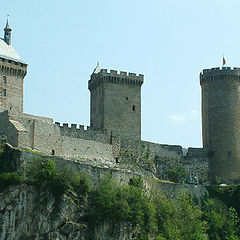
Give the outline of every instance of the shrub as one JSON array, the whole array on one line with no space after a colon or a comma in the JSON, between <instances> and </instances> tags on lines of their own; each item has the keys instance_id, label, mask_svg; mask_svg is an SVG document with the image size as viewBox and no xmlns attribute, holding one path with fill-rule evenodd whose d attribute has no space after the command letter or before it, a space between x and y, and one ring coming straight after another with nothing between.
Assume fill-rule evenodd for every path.
<instances>
[{"instance_id":1,"label":"shrub","mask_svg":"<svg viewBox=\"0 0 240 240\"><path fill-rule=\"evenodd\" d=\"M14 150L8 147L4 144L0 144L0 173L7 172L12 172L16 171L16 163L15 158L16 160L16 155L14 155Z\"/></svg>"},{"instance_id":2,"label":"shrub","mask_svg":"<svg viewBox=\"0 0 240 240\"><path fill-rule=\"evenodd\" d=\"M143 181L142 177L132 177L131 179L130 177L129 184L130 186L134 186L139 188L142 189L143 189Z\"/></svg>"},{"instance_id":3,"label":"shrub","mask_svg":"<svg viewBox=\"0 0 240 240\"><path fill-rule=\"evenodd\" d=\"M112 220L116 222L123 221L129 222L134 226L138 226L141 228L142 232L138 239L145 239L145 233L148 234L156 232L156 227L155 208L153 204L143 193L142 188L138 186L142 180L132 179L129 185L116 186L116 185L110 178L104 179L92 197L92 203L94 207L94 210L92 214L92 219L94 222L103 220L107 218Z\"/></svg>"},{"instance_id":4,"label":"shrub","mask_svg":"<svg viewBox=\"0 0 240 240\"><path fill-rule=\"evenodd\" d=\"M30 183L37 186L41 190L47 190L51 192L56 196L58 196L64 193L68 190L74 190L79 196L83 196L89 192L89 184L86 177L75 174L71 172L71 175L65 168L61 171L57 171L55 163L53 160L46 159L42 160L40 159L35 161L28 169L27 172L27 178Z\"/></svg>"},{"instance_id":5,"label":"shrub","mask_svg":"<svg viewBox=\"0 0 240 240\"><path fill-rule=\"evenodd\" d=\"M219 200L215 199L209 199L204 203L203 214L203 218L208 224L208 228L207 232L210 240L235 240L239 239L237 235L239 229L238 225L239 219L236 211L233 207L227 208L227 207L224 203Z\"/></svg>"},{"instance_id":6,"label":"shrub","mask_svg":"<svg viewBox=\"0 0 240 240\"><path fill-rule=\"evenodd\" d=\"M74 191L80 196L85 197L90 191L90 184L89 179L86 175L82 174L81 175L73 173L72 177L70 179L71 186L73 190Z\"/></svg>"},{"instance_id":7,"label":"shrub","mask_svg":"<svg viewBox=\"0 0 240 240\"><path fill-rule=\"evenodd\" d=\"M185 179L186 181L187 174L186 170L180 165L177 166L172 168L171 168L168 170L167 175L169 179L170 180L174 182L178 182L179 183L184 181Z\"/></svg>"},{"instance_id":8,"label":"shrub","mask_svg":"<svg viewBox=\"0 0 240 240\"><path fill-rule=\"evenodd\" d=\"M184 194L179 198L175 204L170 202L165 198L159 198L155 200L155 203L157 211L158 229L159 235L159 239L165 239L170 240L174 239L183 240L187 239L190 240L207 240L206 227L206 223L202 219L202 213L199 207L194 205L192 198L188 195Z\"/></svg>"},{"instance_id":9,"label":"shrub","mask_svg":"<svg viewBox=\"0 0 240 240\"><path fill-rule=\"evenodd\" d=\"M17 172L8 172L4 173L1 173L0 176L0 191L2 191L7 187L11 185L17 185L23 183L24 181L21 175Z\"/></svg>"}]
</instances>

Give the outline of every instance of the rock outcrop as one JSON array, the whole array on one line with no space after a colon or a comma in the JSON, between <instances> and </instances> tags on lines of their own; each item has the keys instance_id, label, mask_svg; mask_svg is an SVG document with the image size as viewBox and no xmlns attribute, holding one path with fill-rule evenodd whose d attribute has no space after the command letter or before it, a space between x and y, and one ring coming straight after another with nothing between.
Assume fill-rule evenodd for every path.
<instances>
[{"instance_id":1,"label":"rock outcrop","mask_svg":"<svg viewBox=\"0 0 240 240\"><path fill-rule=\"evenodd\" d=\"M85 240L89 239L94 240L126 240L131 239L135 232L131 225L123 222L116 224L109 221L103 222L101 224L93 226L87 220L89 212L89 208L86 202L78 200L74 193L64 194L60 199L56 199L52 193L44 192L39 192L35 187L25 184L18 186L12 186L10 187L0 194L0 239L3 240Z\"/></svg>"}]
</instances>

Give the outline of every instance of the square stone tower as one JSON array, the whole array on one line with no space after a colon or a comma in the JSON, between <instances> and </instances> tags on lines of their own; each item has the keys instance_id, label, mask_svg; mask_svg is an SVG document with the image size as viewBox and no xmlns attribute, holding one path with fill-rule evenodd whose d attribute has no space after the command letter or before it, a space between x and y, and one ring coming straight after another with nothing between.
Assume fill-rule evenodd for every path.
<instances>
[{"instance_id":1,"label":"square stone tower","mask_svg":"<svg viewBox=\"0 0 240 240\"><path fill-rule=\"evenodd\" d=\"M27 64L23 62L18 54L14 49L11 44L11 28L10 28L7 20L6 26L4 30L4 37L2 40L0 37L0 111L7 110L15 110L19 112L23 112L23 80L27 73Z\"/></svg>"},{"instance_id":2,"label":"square stone tower","mask_svg":"<svg viewBox=\"0 0 240 240\"><path fill-rule=\"evenodd\" d=\"M137 139L141 139L141 89L144 79L144 75L137 75L134 73L118 72L114 70L107 71L106 69L101 69L97 66L92 75L88 83L88 87L90 91L91 95L90 124L93 129L100 130L105 130L116 131L123 137Z\"/></svg>"},{"instance_id":3,"label":"square stone tower","mask_svg":"<svg viewBox=\"0 0 240 240\"><path fill-rule=\"evenodd\" d=\"M16 61L7 59L0 56L0 110L15 110L19 112L23 112L23 80L27 72L27 65L23 63Z\"/></svg>"}]
</instances>

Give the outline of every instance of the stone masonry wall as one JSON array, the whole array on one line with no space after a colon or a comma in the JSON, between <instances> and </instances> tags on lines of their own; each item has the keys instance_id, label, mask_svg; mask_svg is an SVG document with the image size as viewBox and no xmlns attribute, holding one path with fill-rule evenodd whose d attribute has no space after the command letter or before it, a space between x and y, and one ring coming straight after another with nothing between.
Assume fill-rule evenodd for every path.
<instances>
[{"instance_id":1,"label":"stone masonry wall","mask_svg":"<svg viewBox=\"0 0 240 240\"><path fill-rule=\"evenodd\" d=\"M202 90L202 113L203 135L203 145L209 150L211 157L211 174L213 177L212 181L219 181L218 177L226 183L230 180L230 182L239 182L240 176L240 130L239 124L240 120L240 100L239 96L240 92L240 68L223 67L223 68L204 69L200 76L200 82Z\"/></svg>"},{"instance_id":2,"label":"stone masonry wall","mask_svg":"<svg viewBox=\"0 0 240 240\"><path fill-rule=\"evenodd\" d=\"M89 89L91 92L91 115L90 117L91 127L102 130L106 129L110 130L114 130L119 132L121 136L128 136L132 138L141 139L141 85L143 84L144 76L131 73L122 72L118 73L116 70L112 70L111 69L109 73L106 69L102 69L98 74L93 73L89 82Z\"/></svg>"},{"instance_id":3,"label":"stone masonry wall","mask_svg":"<svg viewBox=\"0 0 240 240\"><path fill-rule=\"evenodd\" d=\"M159 144L138 140L123 139L115 132L111 132L105 131L96 133L93 129L89 128L85 130L81 127L77 128L74 123L69 128L67 124L62 125L53 123L52 119L47 118L35 117L31 115L17 114L6 111L0 114L0 134L6 133L9 143L16 147L25 148L44 153L48 155L54 155L82 163L87 162L94 166L101 166L116 167L120 169L128 169L136 174L163 179L168 179L168 170L180 165L184 167L188 173L190 182L198 183L199 182L207 182L208 172L208 157L202 153L202 149L189 149L187 156L183 156L182 147L177 145L171 145Z\"/></svg>"},{"instance_id":4,"label":"stone masonry wall","mask_svg":"<svg viewBox=\"0 0 240 240\"><path fill-rule=\"evenodd\" d=\"M79 130L80 134L74 138L71 134L73 129L66 129L66 127L61 127L57 124L54 124L51 119L36 117L35 119L33 115L18 114L6 111L0 114L0 124L1 122L0 131L3 136L7 134L8 142L14 146L22 148L25 148L44 153L48 155L54 155L61 156L67 159L89 159L101 162L107 162L112 163L114 160L112 145L105 143L107 139L105 135L100 133L96 135L90 130ZM99 141L93 141L88 139L99 139Z\"/></svg>"},{"instance_id":5,"label":"stone masonry wall","mask_svg":"<svg viewBox=\"0 0 240 240\"><path fill-rule=\"evenodd\" d=\"M52 156L51 159L53 159L56 164L57 169L61 170L64 169L71 174L71 172L74 172L82 174L86 174L90 179L90 183L93 188L100 183L101 179L107 176L112 177L117 184L129 183L130 178L136 176L140 176L126 170L121 170L102 167L98 167L90 165L67 160L56 156ZM155 193L163 193L169 197L175 199L180 193L187 192L191 194L197 199L199 199L207 194L208 194L205 188L200 186L186 184L182 184L166 183L153 178L144 178L145 186L147 192ZM43 156L33 153L23 151L19 151L21 152L16 155L20 156L18 158L19 164L17 164L18 168L23 171L25 167L29 164L33 164L36 159L42 158L45 159L50 157L48 156Z\"/></svg>"},{"instance_id":6,"label":"stone masonry wall","mask_svg":"<svg viewBox=\"0 0 240 240\"><path fill-rule=\"evenodd\" d=\"M130 140L124 139L126 140L121 140L120 149L120 156L119 160L120 164L123 168L127 168L137 173L156 177L160 179L168 179L168 171L178 166L182 166L186 171L188 176L186 180L191 183L196 183L196 184L208 182L209 170L209 164L208 155L206 150L201 148L189 148L186 156L183 155L182 147L178 145L170 145L160 144L143 141Z\"/></svg>"},{"instance_id":7,"label":"stone masonry wall","mask_svg":"<svg viewBox=\"0 0 240 240\"><path fill-rule=\"evenodd\" d=\"M0 105L5 109L14 109L21 112L23 111L23 80L26 75L27 71L27 65L25 64L2 58L0 58Z\"/></svg>"}]
</instances>

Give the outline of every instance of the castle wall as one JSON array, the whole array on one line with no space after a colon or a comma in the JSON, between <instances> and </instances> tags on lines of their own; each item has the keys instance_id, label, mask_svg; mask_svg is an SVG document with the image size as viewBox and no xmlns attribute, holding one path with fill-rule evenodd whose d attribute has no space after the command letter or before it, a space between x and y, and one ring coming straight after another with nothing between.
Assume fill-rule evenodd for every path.
<instances>
[{"instance_id":1,"label":"castle wall","mask_svg":"<svg viewBox=\"0 0 240 240\"><path fill-rule=\"evenodd\" d=\"M53 123L52 119L17 113L10 111L0 112L0 134L7 134L8 143L16 147L25 148L44 153L48 155L55 155L78 162L91 164L97 166L119 167L125 169L131 169L134 173L152 177L154 176L163 179L167 179L167 173L169 169L181 165L183 165L195 183L194 177L197 177L200 182L207 182L206 176L208 176L208 161L207 154L201 149L189 149L186 157L183 156L182 146L176 145L169 145L153 143L139 140L133 140L125 138L114 131L96 131L89 127L85 130L83 125L78 126L75 124L63 124L62 126L58 123Z\"/></svg>"},{"instance_id":2,"label":"castle wall","mask_svg":"<svg viewBox=\"0 0 240 240\"><path fill-rule=\"evenodd\" d=\"M63 159L58 157L50 157L56 162L56 167L62 170L63 169L70 174L74 173L73 172L85 174L90 178L90 182L93 188L98 185L103 178L107 176L112 177L117 184L129 183L130 178L134 177L139 176L131 172L122 170L118 170L100 167L93 166ZM158 193L163 193L169 197L175 199L181 194L185 192L189 193L194 196L194 198L200 202L201 198L208 194L204 186L198 186L190 184L185 184L165 183L157 179L149 178L144 178L144 181L147 193L151 193L155 194ZM47 157L42 156L32 153L21 151L17 161L18 161L18 165L20 170L21 170L29 164L33 164L36 159L43 158L43 159Z\"/></svg>"},{"instance_id":3,"label":"castle wall","mask_svg":"<svg viewBox=\"0 0 240 240\"><path fill-rule=\"evenodd\" d=\"M52 123L51 119L46 119L30 115L11 113L6 111L0 115L0 123L7 124L8 142L14 146L22 148L26 148L47 154L61 156L67 159L79 160L84 159L112 162L114 161L113 154L113 146L105 143L107 138L103 133L94 134L93 129L84 130L83 126L77 129L75 124L70 128L65 124L62 126ZM7 120L9 116L10 120Z\"/></svg>"},{"instance_id":4,"label":"castle wall","mask_svg":"<svg viewBox=\"0 0 240 240\"><path fill-rule=\"evenodd\" d=\"M76 126L78 125L76 124L71 124L70 127L67 123L63 123L61 126L59 122L54 123L59 127L61 135L66 137L82 139L95 141L103 143L110 143L110 138L111 132L107 131L108 130L100 131L102 130L97 131L93 129L94 128L88 126L86 130L85 130L83 125Z\"/></svg>"},{"instance_id":5,"label":"castle wall","mask_svg":"<svg viewBox=\"0 0 240 240\"><path fill-rule=\"evenodd\" d=\"M188 151L183 163L184 168L186 169L189 175L189 182L196 183L204 183L209 182L209 175L210 171L209 166L209 160L208 153L207 149L199 148L188 148Z\"/></svg>"},{"instance_id":6,"label":"castle wall","mask_svg":"<svg viewBox=\"0 0 240 240\"><path fill-rule=\"evenodd\" d=\"M1 135L7 138L9 143L12 145L17 147L18 145L18 131L15 127L9 120L8 111L2 111L4 112L0 112L0 135Z\"/></svg>"},{"instance_id":7,"label":"castle wall","mask_svg":"<svg viewBox=\"0 0 240 240\"><path fill-rule=\"evenodd\" d=\"M81 159L88 159L102 161L114 161L113 156L113 154L112 145L89 140L71 138L67 137L62 137L62 154L65 158L78 160Z\"/></svg>"},{"instance_id":8,"label":"castle wall","mask_svg":"<svg viewBox=\"0 0 240 240\"><path fill-rule=\"evenodd\" d=\"M51 154L55 154L60 156L63 154L62 147L62 141L63 141L61 137L59 128L54 124L37 120L33 120L32 125L33 123L32 130L32 140L31 138L32 144L32 148L38 151L43 152L50 155Z\"/></svg>"},{"instance_id":9,"label":"castle wall","mask_svg":"<svg viewBox=\"0 0 240 240\"><path fill-rule=\"evenodd\" d=\"M120 151L120 162L129 168L135 171L142 171L142 169L152 172L153 175L161 179L167 179L167 173L168 169L176 166L182 164L183 158L182 150L181 146L173 146L165 145L137 140L129 140L125 139L121 140Z\"/></svg>"},{"instance_id":10,"label":"castle wall","mask_svg":"<svg viewBox=\"0 0 240 240\"><path fill-rule=\"evenodd\" d=\"M160 179L168 179L168 172L169 170L178 166L182 166L186 170L188 182L197 184L200 183L205 183L209 181L209 167L208 150L201 148L189 148L185 157L183 154L182 147L178 145L171 145L152 143L151 142L122 139L120 147L120 163L125 167L129 169L142 175L149 175L150 172L152 175Z\"/></svg>"}]
</instances>

